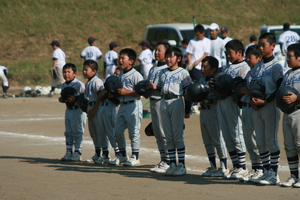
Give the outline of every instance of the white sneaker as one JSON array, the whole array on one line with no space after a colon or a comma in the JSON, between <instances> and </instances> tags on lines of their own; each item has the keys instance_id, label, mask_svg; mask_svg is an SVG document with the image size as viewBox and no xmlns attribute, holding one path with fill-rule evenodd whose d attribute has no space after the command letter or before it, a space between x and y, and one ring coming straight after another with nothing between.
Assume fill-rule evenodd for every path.
<instances>
[{"instance_id":1,"label":"white sneaker","mask_svg":"<svg viewBox=\"0 0 300 200\"><path fill-rule=\"evenodd\" d=\"M170 176L171 176L174 171L176 168L177 167L175 163L171 163L170 167L166 170L165 175Z\"/></svg>"},{"instance_id":2,"label":"white sneaker","mask_svg":"<svg viewBox=\"0 0 300 200\"><path fill-rule=\"evenodd\" d=\"M110 165L119 165L123 163L128 161L128 157L127 154L124 158L122 155L123 154L120 154L118 155L112 160L107 163Z\"/></svg>"},{"instance_id":3,"label":"white sneaker","mask_svg":"<svg viewBox=\"0 0 300 200\"><path fill-rule=\"evenodd\" d=\"M243 177L248 176L248 172L247 168L246 170L242 168L236 168L232 173L230 177L230 179L239 179Z\"/></svg>"},{"instance_id":4,"label":"white sneaker","mask_svg":"<svg viewBox=\"0 0 300 200\"><path fill-rule=\"evenodd\" d=\"M213 167L208 167L206 172L202 173L202 176L205 177L212 177L215 172L217 171L217 169Z\"/></svg>"},{"instance_id":5,"label":"white sneaker","mask_svg":"<svg viewBox=\"0 0 300 200\"><path fill-rule=\"evenodd\" d=\"M253 169L247 174L243 174L245 175L238 179L242 182L248 182L250 178L252 178L254 175L256 171Z\"/></svg>"},{"instance_id":6,"label":"white sneaker","mask_svg":"<svg viewBox=\"0 0 300 200\"><path fill-rule=\"evenodd\" d=\"M61 161L70 161L72 154L70 151L67 151L65 155L61 158Z\"/></svg>"},{"instance_id":7,"label":"white sneaker","mask_svg":"<svg viewBox=\"0 0 300 200\"><path fill-rule=\"evenodd\" d=\"M221 167L217 169L212 175L214 177L224 177L224 173L225 174L229 173L228 169L226 169Z\"/></svg>"},{"instance_id":8,"label":"white sneaker","mask_svg":"<svg viewBox=\"0 0 300 200\"><path fill-rule=\"evenodd\" d=\"M103 156L93 162L96 164L100 164L100 165L104 164L108 164L110 160L110 158L105 156Z\"/></svg>"},{"instance_id":9,"label":"white sneaker","mask_svg":"<svg viewBox=\"0 0 300 200\"><path fill-rule=\"evenodd\" d=\"M129 167L134 166L139 166L140 164L140 160L138 159L136 159L136 155L133 154L128 161L123 164L123 166L131 166Z\"/></svg>"},{"instance_id":10,"label":"white sneaker","mask_svg":"<svg viewBox=\"0 0 300 200\"><path fill-rule=\"evenodd\" d=\"M261 176L264 176L264 171L261 169L257 169L254 174L255 175L251 175L253 176L248 180L250 182L257 183L262 179L260 178L264 178ZM265 172L266 173L267 173L266 169Z\"/></svg>"},{"instance_id":11,"label":"white sneaker","mask_svg":"<svg viewBox=\"0 0 300 200\"><path fill-rule=\"evenodd\" d=\"M74 152L74 155L73 153L70 159L70 161L81 161L81 156L78 152Z\"/></svg>"},{"instance_id":12,"label":"white sneaker","mask_svg":"<svg viewBox=\"0 0 300 200\"><path fill-rule=\"evenodd\" d=\"M288 178L286 182L279 184L283 187L290 187L294 185L295 183L299 181L293 174L292 176Z\"/></svg>"},{"instance_id":13,"label":"white sneaker","mask_svg":"<svg viewBox=\"0 0 300 200\"><path fill-rule=\"evenodd\" d=\"M181 176L186 174L186 168L182 163L178 163L176 168L175 169L172 173L173 176Z\"/></svg>"},{"instance_id":14,"label":"white sneaker","mask_svg":"<svg viewBox=\"0 0 300 200\"><path fill-rule=\"evenodd\" d=\"M94 155L89 159L84 162L86 162L90 163L94 162L100 158L100 156L99 158L95 152L95 155Z\"/></svg>"},{"instance_id":15,"label":"white sneaker","mask_svg":"<svg viewBox=\"0 0 300 200\"><path fill-rule=\"evenodd\" d=\"M300 179L298 179L298 181L292 186L295 188L300 188Z\"/></svg>"},{"instance_id":16,"label":"white sneaker","mask_svg":"<svg viewBox=\"0 0 300 200\"><path fill-rule=\"evenodd\" d=\"M192 109L192 114L200 114L199 108L198 105L193 105L191 111Z\"/></svg>"},{"instance_id":17,"label":"white sneaker","mask_svg":"<svg viewBox=\"0 0 300 200\"><path fill-rule=\"evenodd\" d=\"M233 173L236 168L231 168L230 170L225 173L224 174L223 178L228 179L230 178L232 173Z\"/></svg>"},{"instance_id":18,"label":"white sneaker","mask_svg":"<svg viewBox=\"0 0 300 200\"><path fill-rule=\"evenodd\" d=\"M269 169L269 174L266 178L261 180L259 183L261 185L275 185L280 183L279 177L277 173L277 176L276 173L271 169L270 171Z\"/></svg>"},{"instance_id":19,"label":"white sneaker","mask_svg":"<svg viewBox=\"0 0 300 200\"><path fill-rule=\"evenodd\" d=\"M166 162L162 161L154 167L149 170L152 172L161 173L165 173L168 168L170 167Z\"/></svg>"}]
</instances>

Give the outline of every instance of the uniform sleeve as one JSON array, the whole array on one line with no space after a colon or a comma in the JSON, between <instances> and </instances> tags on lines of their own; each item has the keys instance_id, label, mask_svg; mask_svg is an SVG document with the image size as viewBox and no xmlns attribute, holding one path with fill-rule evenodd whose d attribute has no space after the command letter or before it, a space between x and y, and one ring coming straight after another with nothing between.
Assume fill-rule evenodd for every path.
<instances>
[{"instance_id":1,"label":"uniform sleeve","mask_svg":"<svg viewBox=\"0 0 300 200\"><path fill-rule=\"evenodd\" d=\"M273 68L272 72L272 76L274 77L272 77L275 82L277 82L278 79L283 78L283 66L282 68L281 63L280 65L279 63L275 65L271 68Z\"/></svg>"},{"instance_id":2,"label":"uniform sleeve","mask_svg":"<svg viewBox=\"0 0 300 200\"><path fill-rule=\"evenodd\" d=\"M193 52L193 48L192 41L189 41L188 45L186 49L186 53L188 54L192 54Z\"/></svg>"},{"instance_id":3,"label":"uniform sleeve","mask_svg":"<svg viewBox=\"0 0 300 200\"><path fill-rule=\"evenodd\" d=\"M83 58L87 57L86 56L86 54L85 49L81 52L80 56Z\"/></svg>"},{"instance_id":4,"label":"uniform sleeve","mask_svg":"<svg viewBox=\"0 0 300 200\"><path fill-rule=\"evenodd\" d=\"M182 82L184 90L191 82L191 78L189 74L186 70L184 70L183 77L183 81Z\"/></svg>"},{"instance_id":5,"label":"uniform sleeve","mask_svg":"<svg viewBox=\"0 0 300 200\"><path fill-rule=\"evenodd\" d=\"M102 80L101 79L97 79L94 83L95 85L95 89L96 87L97 91L101 91L104 90L104 86Z\"/></svg>"},{"instance_id":6,"label":"uniform sleeve","mask_svg":"<svg viewBox=\"0 0 300 200\"><path fill-rule=\"evenodd\" d=\"M54 61L55 60L58 60L58 52L59 51L55 50L54 49L52 57Z\"/></svg>"},{"instance_id":7,"label":"uniform sleeve","mask_svg":"<svg viewBox=\"0 0 300 200\"><path fill-rule=\"evenodd\" d=\"M103 55L100 49L98 47L97 50L97 57L99 60L102 56Z\"/></svg>"}]
</instances>

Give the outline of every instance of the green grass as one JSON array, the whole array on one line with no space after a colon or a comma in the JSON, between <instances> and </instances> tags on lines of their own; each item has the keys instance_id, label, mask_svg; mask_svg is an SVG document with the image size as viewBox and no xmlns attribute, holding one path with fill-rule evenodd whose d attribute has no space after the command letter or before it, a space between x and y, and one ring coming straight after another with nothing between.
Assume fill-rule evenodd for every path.
<instances>
[{"instance_id":1,"label":"green grass","mask_svg":"<svg viewBox=\"0 0 300 200\"><path fill-rule=\"evenodd\" d=\"M292 0L272 1L263 0L259 1L233 0L201 0L197 1L191 0L181 1L169 0L155 0L151 1L139 0L130 0L126 1L118 0L105 1L101 0L28 0L24 1L14 0L2 0L0 4L0 27L1 49L0 54L1 64L9 67L11 85L38 84L50 84L50 74L52 49L48 44L54 39L61 41L61 48L66 52L67 62L75 63L80 69L83 61L78 55L87 44L87 37L92 36L99 38L97 45L105 54L108 50L108 43L114 40L121 44L120 48L129 47L135 49L139 54L140 50L138 43L142 40L146 26L150 24L167 23L192 23L192 16L196 17L197 23L209 24L215 22L222 26L227 26L229 30L229 36L241 40L244 44L248 44L248 39L251 34L258 34L259 28L264 24L282 24L286 22L300 24L300 2ZM102 68L102 59L99 64Z\"/></svg>"}]
</instances>

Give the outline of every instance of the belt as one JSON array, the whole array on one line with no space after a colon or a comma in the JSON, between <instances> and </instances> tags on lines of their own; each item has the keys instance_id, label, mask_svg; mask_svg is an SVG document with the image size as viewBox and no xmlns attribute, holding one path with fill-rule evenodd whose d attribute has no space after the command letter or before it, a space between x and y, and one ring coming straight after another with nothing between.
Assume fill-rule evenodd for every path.
<instances>
[{"instance_id":1,"label":"belt","mask_svg":"<svg viewBox=\"0 0 300 200\"><path fill-rule=\"evenodd\" d=\"M79 106L74 106L71 108L67 108L70 110L74 110L79 108Z\"/></svg>"},{"instance_id":2,"label":"belt","mask_svg":"<svg viewBox=\"0 0 300 200\"><path fill-rule=\"evenodd\" d=\"M154 98L150 98L150 100L154 100L158 101L162 99L159 98L159 99Z\"/></svg>"},{"instance_id":3,"label":"belt","mask_svg":"<svg viewBox=\"0 0 300 200\"><path fill-rule=\"evenodd\" d=\"M91 101L89 102L88 103L89 106L94 106L96 102L95 101Z\"/></svg>"},{"instance_id":4,"label":"belt","mask_svg":"<svg viewBox=\"0 0 300 200\"><path fill-rule=\"evenodd\" d=\"M251 104L249 103L243 102L242 106L245 107L251 107Z\"/></svg>"},{"instance_id":5,"label":"belt","mask_svg":"<svg viewBox=\"0 0 300 200\"><path fill-rule=\"evenodd\" d=\"M136 100L132 100L125 102L121 102L122 105L131 104L129 103L134 103L135 101Z\"/></svg>"},{"instance_id":6,"label":"belt","mask_svg":"<svg viewBox=\"0 0 300 200\"><path fill-rule=\"evenodd\" d=\"M107 101L103 102L102 101L101 106L108 106L109 104L109 102L105 102ZM119 106L116 104L111 102L111 105L112 103L115 107Z\"/></svg>"},{"instance_id":7,"label":"belt","mask_svg":"<svg viewBox=\"0 0 300 200\"><path fill-rule=\"evenodd\" d=\"M201 105L201 110L208 110L212 107L210 105Z\"/></svg>"},{"instance_id":8,"label":"belt","mask_svg":"<svg viewBox=\"0 0 300 200\"><path fill-rule=\"evenodd\" d=\"M164 94L166 95L162 95L162 98L166 100L175 99L177 99L181 97L180 95L168 94Z\"/></svg>"}]
</instances>

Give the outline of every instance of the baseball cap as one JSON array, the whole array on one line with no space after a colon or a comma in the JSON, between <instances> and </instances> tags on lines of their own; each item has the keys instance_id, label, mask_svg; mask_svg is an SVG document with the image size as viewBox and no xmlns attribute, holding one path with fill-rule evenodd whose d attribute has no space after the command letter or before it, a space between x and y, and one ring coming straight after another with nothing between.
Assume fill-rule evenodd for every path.
<instances>
[{"instance_id":1,"label":"baseball cap","mask_svg":"<svg viewBox=\"0 0 300 200\"><path fill-rule=\"evenodd\" d=\"M91 44L95 41L98 40L94 37L89 37L88 39L88 43Z\"/></svg>"},{"instance_id":2,"label":"baseball cap","mask_svg":"<svg viewBox=\"0 0 300 200\"><path fill-rule=\"evenodd\" d=\"M157 46L157 42L155 41L151 41L150 44L152 47L156 47Z\"/></svg>"},{"instance_id":3,"label":"baseball cap","mask_svg":"<svg viewBox=\"0 0 300 200\"><path fill-rule=\"evenodd\" d=\"M119 46L119 44L117 42L113 41L110 43L109 42L109 47L112 48Z\"/></svg>"},{"instance_id":4,"label":"baseball cap","mask_svg":"<svg viewBox=\"0 0 300 200\"><path fill-rule=\"evenodd\" d=\"M227 27L222 27L221 30L222 33L227 33L228 31Z\"/></svg>"},{"instance_id":5,"label":"baseball cap","mask_svg":"<svg viewBox=\"0 0 300 200\"><path fill-rule=\"evenodd\" d=\"M283 29L286 30L288 30L290 28L290 24L288 23L284 23L283 25Z\"/></svg>"},{"instance_id":6,"label":"baseball cap","mask_svg":"<svg viewBox=\"0 0 300 200\"><path fill-rule=\"evenodd\" d=\"M145 40L144 40L140 43L138 44L141 45L147 45L145 46L150 47L150 45L149 41Z\"/></svg>"},{"instance_id":7,"label":"baseball cap","mask_svg":"<svg viewBox=\"0 0 300 200\"><path fill-rule=\"evenodd\" d=\"M210 30L219 30L219 25L215 23L212 23L209 27Z\"/></svg>"},{"instance_id":8,"label":"baseball cap","mask_svg":"<svg viewBox=\"0 0 300 200\"><path fill-rule=\"evenodd\" d=\"M60 46L60 45L59 41L55 40L54 40L48 45L54 45L58 47Z\"/></svg>"}]
</instances>

